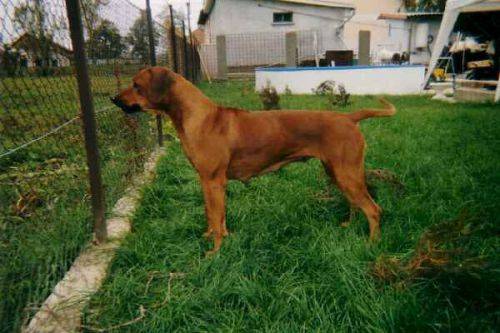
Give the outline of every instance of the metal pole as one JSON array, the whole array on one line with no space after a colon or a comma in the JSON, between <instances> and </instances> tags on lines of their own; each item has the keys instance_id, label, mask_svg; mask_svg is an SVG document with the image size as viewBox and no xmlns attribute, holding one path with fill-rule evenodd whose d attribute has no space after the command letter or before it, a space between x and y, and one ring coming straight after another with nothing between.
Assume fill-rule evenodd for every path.
<instances>
[{"instance_id":1,"label":"metal pole","mask_svg":"<svg viewBox=\"0 0 500 333\"><path fill-rule=\"evenodd\" d=\"M191 55L191 76L192 82L195 82L197 77L196 72L197 68L196 67L196 58L195 60L196 55L195 54L196 50L195 45L193 39L191 25L190 17L191 13L190 6L190 1L189 1L185 4L187 5L188 21L188 27L190 43Z\"/></svg>"},{"instance_id":2,"label":"metal pole","mask_svg":"<svg viewBox=\"0 0 500 333\"><path fill-rule=\"evenodd\" d=\"M146 0L146 13L148 25L149 48L150 54L150 62L151 66L156 66L157 64L156 60L155 43L153 24L150 4L150 0ZM162 119L160 115L157 115L156 117L157 133L157 137L159 147L163 146L163 138L162 123Z\"/></svg>"},{"instance_id":3,"label":"metal pole","mask_svg":"<svg viewBox=\"0 0 500 333\"><path fill-rule=\"evenodd\" d=\"M173 57L173 69L177 74L179 70L178 65L177 53L176 36L176 32L174 20L173 9L172 5L169 5L170 16L171 20L171 32L170 30L171 36L171 44Z\"/></svg>"},{"instance_id":4,"label":"metal pole","mask_svg":"<svg viewBox=\"0 0 500 333\"><path fill-rule=\"evenodd\" d=\"M107 235L105 217L105 206L104 193L102 184L98 146L96 131L96 123L94 113L94 106L91 91L91 86L84 46L83 28L81 20L81 13L78 0L65 0L70 29L78 86L85 145L91 196L92 209L94 221L94 227L95 239L100 243L106 241Z\"/></svg>"},{"instance_id":5,"label":"metal pole","mask_svg":"<svg viewBox=\"0 0 500 333\"><path fill-rule=\"evenodd\" d=\"M408 43L408 64L411 64L410 59L411 59L412 47L412 30L413 24L410 20L409 24L409 28Z\"/></svg>"},{"instance_id":6,"label":"metal pole","mask_svg":"<svg viewBox=\"0 0 500 333\"><path fill-rule=\"evenodd\" d=\"M226 36L224 35L217 35L216 38L217 61L217 75L218 79L224 80L227 79L227 59L226 40Z\"/></svg>"},{"instance_id":7,"label":"metal pole","mask_svg":"<svg viewBox=\"0 0 500 333\"><path fill-rule=\"evenodd\" d=\"M499 78L497 84L496 90L495 93L494 102L496 103L500 102L500 71L499 74Z\"/></svg>"},{"instance_id":8,"label":"metal pole","mask_svg":"<svg viewBox=\"0 0 500 333\"><path fill-rule=\"evenodd\" d=\"M183 49L184 73L184 77L187 79L189 79L188 56L188 50L186 33L185 24L184 20L182 20L182 24L183 42Z\"/></svg>"}]
</instances>

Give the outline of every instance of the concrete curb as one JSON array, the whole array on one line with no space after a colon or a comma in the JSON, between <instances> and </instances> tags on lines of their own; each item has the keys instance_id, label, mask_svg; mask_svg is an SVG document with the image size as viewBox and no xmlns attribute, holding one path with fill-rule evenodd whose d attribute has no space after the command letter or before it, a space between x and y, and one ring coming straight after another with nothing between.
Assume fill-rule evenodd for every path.
<instances>
[{"instance_id":1,"label":"concrete curb","mask_svg":"<svg viewBox=\"0 0 500 333\"><path fill-rule=\"evenodd\" d=\"M153 179L158 161L165 153L164 148L158 148L151 155L146 163L144 173L136 179L132 185L125 190L125 195L117 201L112 211L112 217L107 220L107 229L109 240L103 244L90 244L82 251L64 277L55 287L52 293L45 301L27 326L21 330L26 333L63 333L80 331L82 310L87 304L93 294L98 291L106 277L108 268L117 249L131 230L131 218L141 198L141 189L145 184Z\"/></svg>"}]
</instances>

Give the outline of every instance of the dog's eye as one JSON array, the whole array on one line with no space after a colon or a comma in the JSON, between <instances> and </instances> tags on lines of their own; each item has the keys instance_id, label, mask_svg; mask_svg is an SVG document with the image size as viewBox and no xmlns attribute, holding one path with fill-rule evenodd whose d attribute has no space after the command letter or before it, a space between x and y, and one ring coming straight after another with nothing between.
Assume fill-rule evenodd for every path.
<instances>
[{"instance_id":1,"label":"dog's eye","mask_svg":"<svg viewBox=\"0 0 500 333\"><path fill-rule=\"evenodd\" d=\"M134 82L133 84L133 88L135 89L139 89L139 88L138 84Z\"/></svg>"}]
</instances>

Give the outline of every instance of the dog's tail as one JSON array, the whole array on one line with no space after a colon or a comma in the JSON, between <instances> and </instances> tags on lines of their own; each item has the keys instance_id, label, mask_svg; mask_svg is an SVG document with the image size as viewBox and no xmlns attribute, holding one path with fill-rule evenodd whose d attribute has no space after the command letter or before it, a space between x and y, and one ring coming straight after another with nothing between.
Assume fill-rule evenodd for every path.
<instances>
[{"instance_id":1,"label":"dog's tail","mask_svg":"<svg viewBox=\"0 0 500 333\"><path fill-rule=\"evenodd\" d=\"M393 116L396 112L395 106L386 100L380 97L379 101L386 107L383 109L362 109L347 115L352 121L356 123L360 121L368 118L377 117L386 117Z\"/></svg>"}]
</instances>

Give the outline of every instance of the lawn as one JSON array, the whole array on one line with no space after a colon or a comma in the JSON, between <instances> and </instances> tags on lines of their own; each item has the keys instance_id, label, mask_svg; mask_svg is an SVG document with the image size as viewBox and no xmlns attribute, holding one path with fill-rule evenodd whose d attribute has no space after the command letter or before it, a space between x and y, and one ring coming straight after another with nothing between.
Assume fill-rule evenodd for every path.
<instances>
[{"instance_id":1,"label":"lawn","mask_svg":"<svg viewBox=\"0 0 500 333\"><path fill-rule=\"evenodd\" d=\"M0 159L0 332L12 332L17 330L38 308L65 273L86 242L91 239L92 224L86 162L80 121L75 121L58 132ZM78 103L75 77L70 76L46 77L0 78L0 155L47 132L78 115ZM115 78L102 71L92 73L92 80L99 140L103 182L105 187L108 212L123 192L132 177L142 170L142 165L150 150L156 144L149 118L145 114L138 121L126 119L118 109L110 106L109 98L118 90ZM129 76L121 79L124 85Z\"/></svg>"},{"instance_id":2,"label":"lawn","mask_svg":"<svg viewBox=\"0 0 500 333\"><path fill-rule=\"evenodd\" d=\"M168 154L160 163L156 181L145 189L142 203L134 218L133 231L117 254L102 290L93 297L85 312L84 325L91 331L99 328L110 331L133 332L271 331L276 332L318 331L375 332L403 331L492 332L499 328L499 280L500 126L498 106L474 104L448 104L431 100L424 96L387 97L398 108L398 114L392 118L365 120L361 126L368 144L366 163L367 169L380 171L369 176L370 190L383 209L381 242L369 244L367 223L360 213L347 229L339 226L348 216L348 206L338 190L330 185L319 162L297 163L248 183L230 182L228 190L227 219L231 234L225 241L219 254L207 260L203 253L212 246L202 238L205 224L202 194L197 176L184 156L176 138L169 143ZM257 110L261 104L250 83L231 83L200 84L206 94L221 104ZM328 109L327 99L317 96L285 96L280 101L283 108L310 109ZM340 108L342 112L379 104L371 97L354 97L351 106ZM144 317L139 316L141 306L145 310Z\"/></svg>"}]
</instances>

